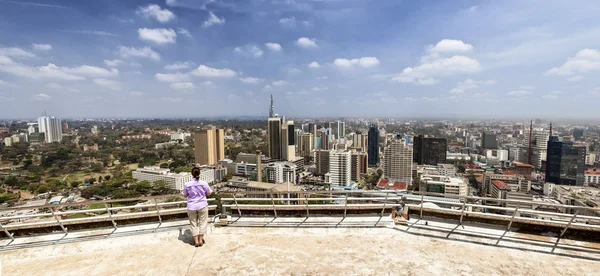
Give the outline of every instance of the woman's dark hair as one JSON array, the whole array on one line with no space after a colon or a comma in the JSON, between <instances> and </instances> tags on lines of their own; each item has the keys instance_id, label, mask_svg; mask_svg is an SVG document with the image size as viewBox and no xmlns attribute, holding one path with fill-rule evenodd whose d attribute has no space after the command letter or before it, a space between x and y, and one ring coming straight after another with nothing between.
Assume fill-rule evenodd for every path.
<instances>
[{"instance_id":1,"label":"woman's dark hair","mask_svg":"<svg viewBox=\"0 0 600 276\"><path fill-rule=\"evenodd\" d=\"M199 179L200 173L200 168L196 167L194 167L191 172L192 176L196 179Z\"/></svg>"}]
</instances>

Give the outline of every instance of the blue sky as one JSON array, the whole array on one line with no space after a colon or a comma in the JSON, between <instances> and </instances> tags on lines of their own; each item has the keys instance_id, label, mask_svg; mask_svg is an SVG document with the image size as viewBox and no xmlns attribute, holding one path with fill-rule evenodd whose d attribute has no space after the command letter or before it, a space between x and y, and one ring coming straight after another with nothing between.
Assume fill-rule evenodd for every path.
<instances>
[{"instance_id":1,"label":"blue sky","mask_svg":"<svg viewBox=\"0 0 600 276\"><path fill-rule=\"evenodd\" d=\"M288 116L379 117L518 118L597 118L600 113L600 6L595 0L570 2L557 0L529 1L273 0L252 0L82 1L0 0L0 118L34 117L44 111L58 117L197 117L230 115L267 116L270 92L275 96L276 113Z\"/></svg>"}]
</instances>

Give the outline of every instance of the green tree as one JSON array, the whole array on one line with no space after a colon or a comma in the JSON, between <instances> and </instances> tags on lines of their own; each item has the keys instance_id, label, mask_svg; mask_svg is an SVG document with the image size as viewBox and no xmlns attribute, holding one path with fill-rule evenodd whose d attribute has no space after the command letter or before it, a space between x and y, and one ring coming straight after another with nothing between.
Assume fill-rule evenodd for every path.
<instances>
[{"instance_id":1,"label":"green tree","mask_svg":"<svg viewBox=\"0 0 600 276\"><path fill-rule=\"evenodd\" d=\"M159 195L170 194L174 192L170 187L168 183L164 180L157 180L156 182L155 180L152 186L151 195Z\"/></svg>"},{"instance_id":2,"label":"green tree","mask_svg":"<svg viewBox=\"0 0 600 276\"><path fill-rule=\"evenodd\" d=\"M72 183L71 181L71 186L72 188L76 188L80 185L83 184L79 181L73 181Z\"/></svg>"}]
</instances>

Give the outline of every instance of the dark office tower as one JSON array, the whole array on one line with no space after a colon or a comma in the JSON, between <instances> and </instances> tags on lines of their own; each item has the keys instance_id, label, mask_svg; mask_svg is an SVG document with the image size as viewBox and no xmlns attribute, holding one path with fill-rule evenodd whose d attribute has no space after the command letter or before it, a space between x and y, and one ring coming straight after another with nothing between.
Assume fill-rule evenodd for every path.
<instances>
[{"instance_id":1,"label":"dark office tower","mask_svg":"<svg viewBox=\"0 0 600 276\"><path fill-rule=\"evenodd\" d=\"M379 163L379 154L378 145L379 135L379 131L376 125L373 125L369 128L367 140L368 138L368 166L370 167L374 167L378 165Z\"/></svg>"},{"instance_id":2,"label":"dark office tower","mask_svg":"<svg viewBox=\"0 0 600 276\"><path fill-rule=\"evenodd\" d=\"M317 137L317 125L314 123L308 123L308 131L306 132L313 134L314 137Z\"/></svg>"},{"instance_id":3,"label":"dark office tower","mask_svg":"<svg viewBox=\"0 0 600 276\"><path fill-rule=\"evenodd\" d=\"M267 129L269 152L269 157L274 160L282 160L282 150L283 146L281 142L282 142L281 132L282 126L282 118L269 118L268 121L268 131Z\"/></svg>"},{"instance_id":4,"label":"dark office tower","mask_svg":"<svg viewBox=\"0 0 600 276\"><path fill-rule=\"evenodd\" d=\"M583 138L584 134L584 130L582 129L573 129L573 137L577 140L581 140Z\"/></svg>"},{"instance_id":5,"label":"dark office tower","mask_svg":"<svg viewBox=\"0 0 600 276\"><path fill-rule=\"evenodd\" d=\"M446 163L447 143L446 138L442 138L424 137L423 135L419 135L414 137L413 146L413 161L421 165L434 165Z\"/></svg>"},{"instance_id":6,"label":"dark office tower","mask_svg":"<svg viewBox=\"0 0 600 276\"><path fill-rule=\"evenodd\" d=\"M488 132L482 132L482 145L481 145L483 149L498 149L498 146L497 139L496 135Z\"/></svg>"},{"instance_id":7,"label":"dark office tower","mask_svg":"<svg viewBox=\"0 0 600 276\"><path fill-rule=\"evenodd\" d=\"M544 181L562 185L572 185L583 186L585 178L584 174L585 168L585 164L586 148L582 146L574 146L572 142L560 142L557 136L551 136L548 142L546 161L546 177Z\"/></svg>"}]
</instances>

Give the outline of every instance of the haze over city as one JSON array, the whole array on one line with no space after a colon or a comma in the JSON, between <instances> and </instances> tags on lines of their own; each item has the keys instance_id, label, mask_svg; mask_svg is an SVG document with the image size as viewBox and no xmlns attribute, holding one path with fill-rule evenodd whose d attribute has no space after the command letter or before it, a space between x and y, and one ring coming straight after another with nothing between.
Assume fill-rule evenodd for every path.
<instances>
[{"instance_id":1,"label":"haze over city","mask_svg":"<svg viewBox=\"0 0 600 276\"><path fill-rule=\"evenodd\" d=\"M277 112L290 116L403 116L463 118L592 118L599 114L594 100L600 96L596 75L600 69L600 29L595 25L600 8L595 1L577 1L577 5L564 1L376 1L257 1L193 1L179 0L157 1L46 1L40 2L0 1L0 99L3 104L1 118L32 118L45 111L59 117L194 117L217 116L266 116L269 94L274 93Z\"/></svg>"}]
</instances>

